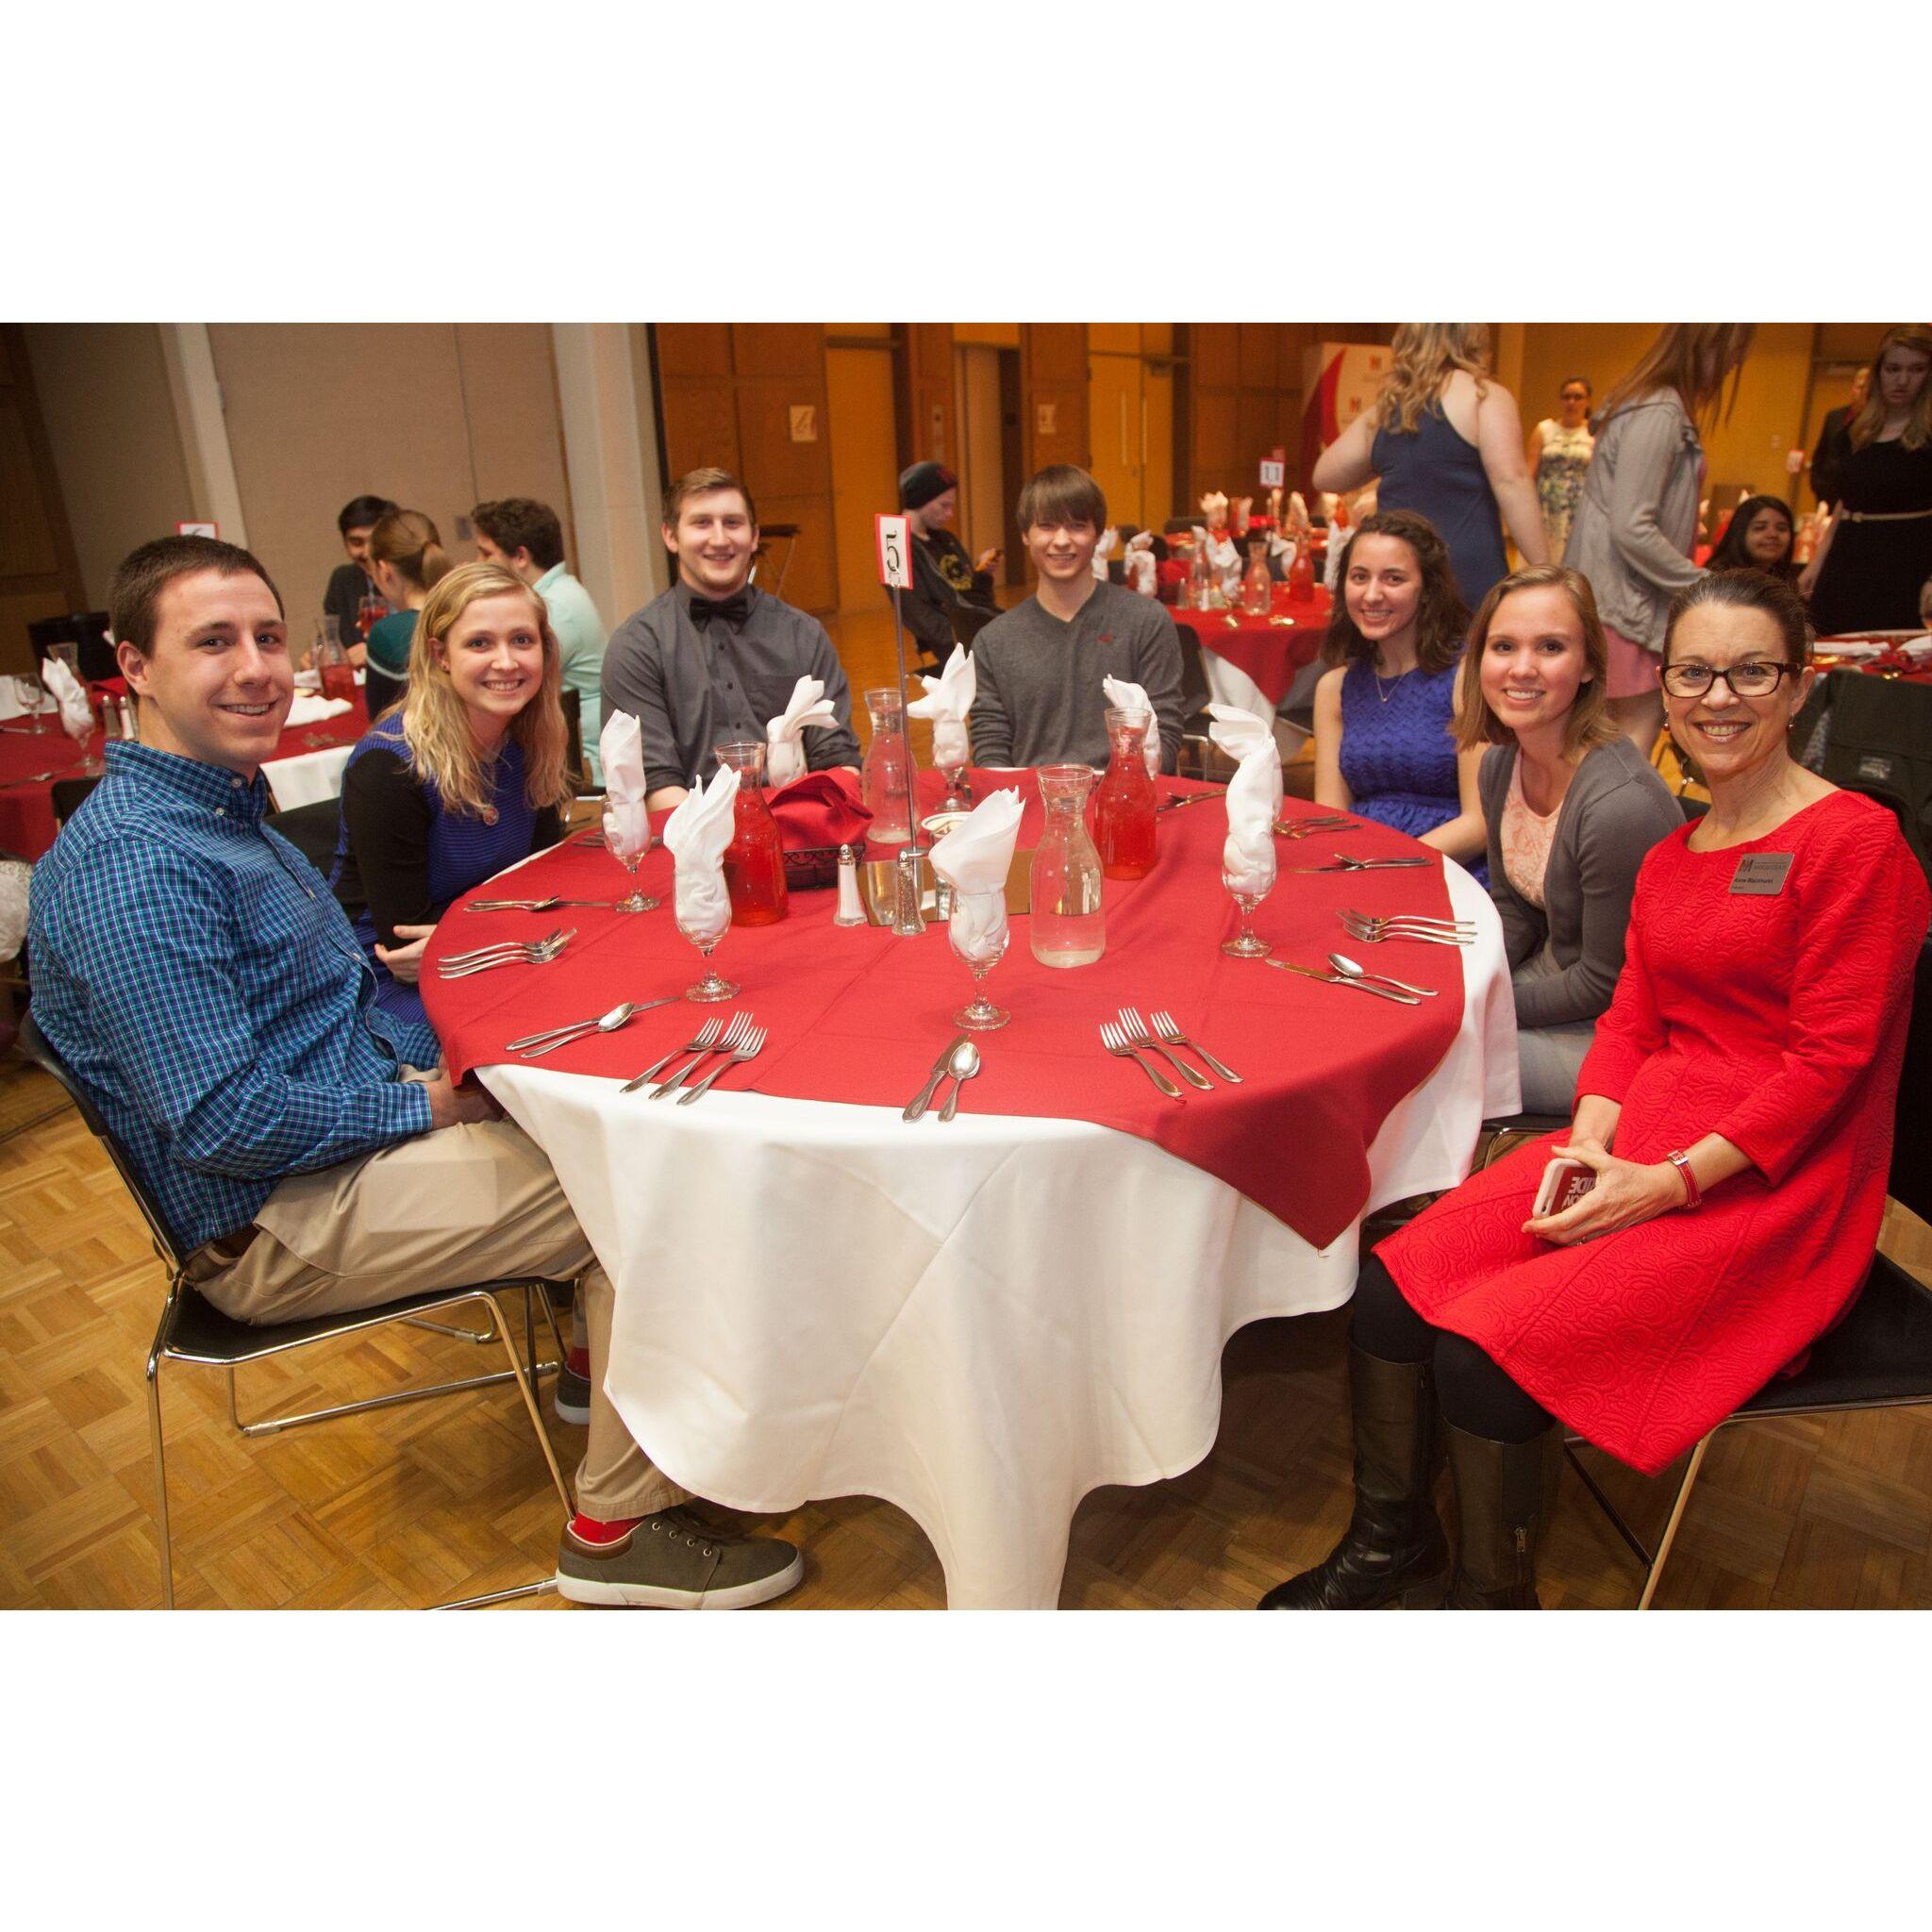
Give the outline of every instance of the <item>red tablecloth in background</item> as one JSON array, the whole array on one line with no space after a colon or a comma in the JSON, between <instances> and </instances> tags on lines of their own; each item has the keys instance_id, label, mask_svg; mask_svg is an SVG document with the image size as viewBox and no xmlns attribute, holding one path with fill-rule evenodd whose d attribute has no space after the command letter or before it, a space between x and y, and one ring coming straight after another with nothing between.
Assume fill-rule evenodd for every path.
<instances>
[{"instance_id":1,"label":"red tablecloth in background","mask_svg":"<svg viewBox=\"0 0 1932 1932\"><path fill-rule=\"evenodd\" d=\"M86 756L48 714L48 729L38 734L23 728L25 721L8 721L8 727L0 730L0 849L35 860L52 846L58 829L53 811L51 778L30 785L18 782L29 774L50 770L58 777L78 775ZM317 724L293 727L283 733L273 758L277 760L322 748L322 744L352 744L370 728L365 698L358 686L352 709ZM104 741L98 731L90 742L92 755L99 758Z\"/></svg>"},{"instance_id":2,"label":"red tablecloth in background","mask_svg":"<svg viewBox=\"0 0 1932 1932\"><path fill-rule=\"evenodd\" d=\"M1912 660L1904 658L1894 649L1889 649L1883 658L1835 658L1833 645L1844 642L1875 642L1895 645L1899 639L1863 634L1842 634L1817 639L1813 654L1824 671L1847 670L1919 684L1932 684L1932 659ZM1909 641L1921 633L1909 633L1904 641Z\"/></svg>"},{"instance_id":3,"label":"red tablecloth in background","mask_svg":"<svg viewBox=\"0 0 1932 1932\"><path fill-rule=\"evenodd\" d=\"M1192 629L1202 648L1226 659L1247 675L1272 702L1278 705L1288 694L1299 671L1315 658L1325 634L1333 599L1327 591L1317 585L1310 599L1291 599L1284 585L1276 585L1269 619L1253 618L1236 610L1171 609L1174 623Z\"/></svg>"},{"instance_id":4,"label":"red tablecloth in background","mask_svg":"<svg viewBox=\"0 0 1932 1932\"><path fill-rule=\"evenodd\" d=\"M1432 1072L1458 1030L1463 1002L1459 951L1418 944L1374 947L1376 967L1441 992L1413 1008L1222 955L1218 943L1235 929L1235 910L1219 879L1224 809L1205 804L1162 814L1156 871L1139 882L1107 882L1107 955L1091 968L1055 971L1031 958L1026 917L1013 919L1010 949L986 983L1012 1021L980 1041L985 1069L967 1097L974 1111L1087 1120L1148 1139L1230 1184L1319 1246L1340 1236L1364 1205L1371 1181L1366 1152L1391 1108ZM788 919L769 928L731 929L715 952L717 968L742 990L730 1008L753 1012L771 1036L756 1064L724 1075L727 1084L802 1099L900 1107L918 1090L969 993L970 976L940 929L909 941L878 927L834 927L835 892L792 893ZM699 975L699 957L672 923L673 860L660 846L642 861L638 881L664 906L641 916L580 907L540 915L451 911L429 942L423 992L453 1074L503 1059L508 1039L689 987ZM1286 868L1329 861L1332 848L1314 837L1276 841L1283 873L1255 922L1278 957L1320 967L1344 936L1335 915L1343 907L1450 915L1441 865L1379 874L1293 874ZM1102 1053L1096 1024L1124 1004L1167 1011L1245 1077L1242 1085L1165 1100L1138 1067ZM629 1077L696 1029L707 1010L680 1003L562 1048L540 1063L570 1073ZM617 897L625 876L608 855L569 842L515 871L520 896ZM441 982L430 968L444 954L574 925L575 941L553 963ZM1025 805L1019 846L1033 845L1042 817L1031 774L974 774L976 795L1016 781ZM1413 856L1424 847L1372 824L1335 842L1356 857ZM1200 791L1192 781L1162 781L1165 790Z\"/></svg>"}]
</instances>

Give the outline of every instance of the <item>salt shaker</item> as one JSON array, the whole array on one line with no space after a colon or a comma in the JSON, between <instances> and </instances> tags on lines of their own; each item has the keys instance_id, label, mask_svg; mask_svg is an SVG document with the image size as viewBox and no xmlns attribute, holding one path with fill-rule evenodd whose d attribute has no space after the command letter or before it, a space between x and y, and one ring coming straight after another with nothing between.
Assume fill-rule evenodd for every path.
<instances>
[{"instance_id":1,"label":"salt shaker","mask_svg":"<svg viewBox=\"0 0 1932 1932\"><path fill-rule=\"evenodd\" d=\"M856 857L850 843L841 845L838 865L838 908L833 924L840 926L852 926L866 924L859 895Z\"/></svg>"}]
</instances>

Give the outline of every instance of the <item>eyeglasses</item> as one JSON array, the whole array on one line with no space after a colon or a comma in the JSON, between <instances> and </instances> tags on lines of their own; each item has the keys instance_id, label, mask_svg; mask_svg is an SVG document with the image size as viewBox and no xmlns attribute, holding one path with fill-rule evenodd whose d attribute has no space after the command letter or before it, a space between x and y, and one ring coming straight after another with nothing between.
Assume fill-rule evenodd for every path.
<instances>
[{"instance_id":1,"label":"eyeglasses","mask_svg":"<svg viewBox=\"0 0 1932 1932\"><path fill-rule=\"evenodd\" d=\"M1723 671L1696 661L1667 665L1660 674L1664 689L1675 697L1690 698L1705 695L1717 681L1723 680L1735 696L1747 699L1771 695L1785 676L1797 675L1797 668L1786 664L1746 659Z\"/></svg>"}]
</instances>

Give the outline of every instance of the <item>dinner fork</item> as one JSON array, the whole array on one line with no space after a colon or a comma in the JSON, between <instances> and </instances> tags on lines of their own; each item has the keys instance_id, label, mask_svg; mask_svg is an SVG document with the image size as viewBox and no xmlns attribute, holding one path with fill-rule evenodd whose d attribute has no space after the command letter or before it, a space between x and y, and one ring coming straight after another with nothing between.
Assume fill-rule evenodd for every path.
<instances>
[{"instance_id":1,"label":"dinner fork","mask_svg":"<svg viewBox=\"0 0 1932 1932\"><path fill-rule=\"evenodd\" d=\"M767 1038L767 1029L754 1026L728 1055L697 1084L679 1094L677 1105L689 1105L707 1092L710 1088L731 1065L747 1061L757 1057Z\"/></svg>"},{"instance_id":2,"label":"dinner fork","mask_svg":"<svg viewBox=\"0 0 1932 1932\"><path fill-rule=\"evenodd\" d=\"M461 952L445 956L438 964L442 968L456 968L475 964L484 958L495 956L526 953L555 944L566 935L564 929L558 928L538 940L494 941Z\"/></svg>"},{"instance_id":3,"label":"dinner fork","mask_svg":"<svg viewBox=\"0 0 1932 1932\"><path fill-rule=\"evenodd\" d=\"M575 935L575 929L569 929L550 940L505 954L485 957L475 961L450 967L446 964L439 969L439 977L447 981L508 966L546 964L556 959Z\"/></svg>"},{"instance_id":4,"label":"dinner fork","mask_svg":"<svg viewBox=\"0 0 1932 1932\"><path fill-rule=\"evenodd\" d=\"M669 1063L682 1053L701 1051L708 1048L716 1041L724 1023L715 1016L705 1022L693 1038L683 1045L675 1046L620 1090L624 1093L629 1093L657 1077Z\"/></svg>"},{"instance_id":5,"label":"dinner fork","mask_svg":"<svg viewBox=\"0 0 1932 1932\"><path fill-rule=\"evenodd\" d=\"M1168 1097L1177 1100L1185 1099L1179 1090L1148 1059L1140 1055L1126 1040L1119 1026L1113 1023L1102 1022L1099 1028L1104 1047L1109 1054L1130 1059L1143 1071L1154 1084Z\"/></svg>"},{"instance_id":6,"label":"dinner fork","mask_svg":"<svg viewBox=\"0 0 1932 1932\"><path fill-rule=\"evenodd\" d=\"M1241 1084L1241 1078L1202 1044L1191 1039L1182 1031L1170 1014L1164 1010L1152 1013L1152 1024L1157 1034L1172 1044L1190 1046L1217 1075L1232 1084Z\"/></svg>"},{"instance_id":7,"label":"dinner fork","mask_svg":"<svg viewBox=\"0 0 1932 1932\"><path fill-rule=\"evenodd\" d=\"M652 1089L648 1098L659 1098L678 1090L707 1058L714 1054L726 1052L740 1044L752 1029L752 1015L741 1012L734 1015L722 1036L713 1043L700 1049L685 1066Z\"/></svg>"},{"instance_id":8,"label":"dinner fork","mask_svg":"<svg viewBox=\"0 0 1932 1932\"><path fill-rule=\"evenodd\" d=\"M1212 1082L1175 1055L1169 1046L1153 1039L1136 1008L1119 1008L1119 1021L1126 1038L1132 1044L1148 1048L1162 1055L1185 1079L1200 1091L1211 1091Z\"/></svg>"},{"instance_id":9,"label":"dinner fork","mask_svg":"<svg viewBox=\"0 0 1932 1932\"><path fill-rule=\"evenodd\" d=\"M1345 816L1332 816L1276 820L1271 828L1278 835L1298 839L1321 832L1341 833L1361 828L1359 823Z\"/></svg>"},{"instance_id":10,"label":"dinner fork","mask_svg":"<svg viewBox=\"0 0 1932 1932\"><path fill-rule=\"evenodd\" d=\"M1406 941L1458 946L1474 944L1474 935L1472 929L1397 922L1374 922L1343 910L1338 917L1350 936L1368 943L1377 943L1387 941Z\"/></svg>"}]
</instances>

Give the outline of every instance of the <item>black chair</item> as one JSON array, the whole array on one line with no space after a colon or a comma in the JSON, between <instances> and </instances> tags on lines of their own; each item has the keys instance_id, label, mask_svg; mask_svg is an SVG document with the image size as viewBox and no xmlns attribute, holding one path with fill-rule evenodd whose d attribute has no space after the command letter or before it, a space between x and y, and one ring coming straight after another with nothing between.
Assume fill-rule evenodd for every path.
<instances>
[{"instance_id":1,"label":"black chair","mask_svg":"<svg viewBox=\"0 0 1932 1932\"><path fill-rule=\"evenodd\" d=\"M1728 1427L1758 1418L1816 1415L1872 1408L1932 1404L1932 1294L1901 1266L1878 1253L1861 1291L1840 1323L1815 1342L1802 1370L1768 1384L1718 1426ZM1922 1219L1932 1219L1932 946L1922 948L1916 973L1913 1010L1899 1090L1889 1190L1893 1198ZM1641 1541L1577 1457L1574 1441L1565 1444L1574 1468L1646 1571L1638 1608L1649 1608L1715 1430L1696 1443L1678 1483L1664 1531L1654 1554Z\"/></svg>"},{"instance_id":2,"label":"black chair","mask_svg":"<svg viewBox=\"0 0 1932 1932\"><path fill-rule=\"evenodd\" d=\"M1823 775L1836 785L1864 793L1891 809L1909 846L1932 881L1932 688L1841 669L1829 675L1829 737L1822 761Z\"/></svg>"},{"instance_id":3,"label":"black chair","mask_svg":"<svg viewBox=\"0 0 1932 1932\"><path fill-rule=\"evenodd\" d=\"M581 694L574 689L564 687L560 692L560 702L567 727L567 765L573 786L580 792L589 789L584 768L581 708Z\"/></svg>"},{"instance_id":4,"label":"black chair","mask_svg":"<svg viewBox=\"0 0 1932 1932\"><path fill-rule=\"evenodd\" d=\"M268 815L264 823L294 845L325 880L333 870L338 845L341 818L341 800L325 799Z\"/></svg>"},{"instance_id":5,"label":"black chair","mask_svg":"<svg viewBox=\"0 0 1932 1932\"><path fill-rule=\"evenodd\" d=\"M1212 743L1208 732L1213 722L1207 709L1212 695L1207 675L1199 637L1192 625L1176 616L1174 624L1181 653L1182 675L1183 724L1176 770L1177 775L1205 779L1211 766L1220 776L1233 769L1233 762Z\"/></svg>"},{"instance_id":6,"label":"black chair","mask_svg":"<svg viewBox=\"0 0 1932 1932\"><path fill-rule=\"evenodd\" d=\"M51 787L51 805L57 825L63 825L78 809L100 781L99 774L58 778L54 780Z\"/></svg>"},{"instance_id":7,"label":"black chair","mask_svg":"<svg viewBox=\"0 0 1932 1932\"><path fill-rule=\"evenodd\" d=\"M80 676L85 683L116 677L121 674L114 651L108 641L109 616L105 610L69 614L34 621L27 627L36 667L44 659L52 643L70 642L75 643Z\"/></svg>"},{"instance_id":8,"label":"black chair","mask_svg":"<svg viewBox=\"0 0 1932 1932\"><path fill-rule=\"evenodd\" d=\"M146 1365L146 1384L160 1538L163 1604L173 1609L175 1594L159 1376L162 1359L225 1368L230 1420L244 1436L260 1436L336 1417L515 1381L567 1519L575 1506L543 1422L535 1384L558 1364L537 1358L532 1296L537 1291L559 1359L565 1352L551 1309L551 1291L564 1287L538 1276L511 1276L407 1295L379 1307L271 1324L247 1324L221 1313L186 1279L187 1254L117 1138L40 1030L29 1008L19 1023L21 1051L59 1083L105 1150L145 1219L155 1249L169 1275L166 1298ZM509 1366L506 1370L308 1411L242 1423L237 1407L236 1372L240 1365L399 1320L417 1322L431 1312L456 1310L468 1305L489 1324L485 1331L451 1330L481 1342L501 1341ZM439 1607L469 1607L541 1592L553 1586L549 1578ZM520 1291L524 1302L525 1356L520 1357L499 1297Z\"/></svg>"}]
</instances>

